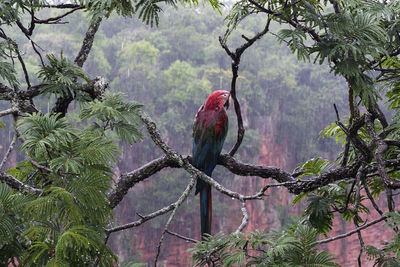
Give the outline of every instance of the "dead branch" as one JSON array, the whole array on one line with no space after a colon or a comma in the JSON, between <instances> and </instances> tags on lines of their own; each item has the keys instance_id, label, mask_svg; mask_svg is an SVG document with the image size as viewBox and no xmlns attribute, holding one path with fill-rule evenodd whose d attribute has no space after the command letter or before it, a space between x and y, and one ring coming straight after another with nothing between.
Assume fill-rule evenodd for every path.
<instances>
[{"instance_id":1,"label":"dead branch","mask_svg":"<svg viewBox=\"0 0 400 267\"><path fill-rule=\"evenodd\" d=\"M176 202L173 210L165 226L158 244L157 249L157 253L155 258L154 267L157 267L157 262L160 254L162 243L164 239L165 234L173 219L175 215L177 210L180 206L186 199L189 195L193 188L197 180L195 176L192 176L191 180L182 194Z\"/></svg>"},{"instance_id":2,"label":"dead branch","mask_svg":"<svg viewBox=\"0 0 400 267\"><path fill-rule=\"evenodd\" d=\"M50 173L54 173L52 172L54 171L45 166L41 165L37 162L32 159L30 159L30 163L37 168L41 170L44 170Z\"/></svg>"},{"instance_id":3,"label":"dead branch","mask_svg":"<svg viewBox=\"0 0 400 267\"><path fill-rule=\"evenodd\" d=\"M241 209L243 216L241 223L237 229L234 233L237 234L243 230L247 225L249 218L249 217L246 206L246 201L244 200L240 202L242 202L242 207Z\"/></svg>"},{"instance_id":4,"label":"dead branch","mask_svg":"<svg viewBox=\"0 0 400 267\"><path fill-rule=\"evenodd\" d=\"M378 135L375 129L374 121L371 115L367 115L366 118L366 124L368 132L371 137L373 141L373 145L377 148L374 155L377 165L379 175L381 178L385 188L387 199L389 211L394 211L394 202L392 196L392 189L391 187L400 182L395 183L391 181L387 173L384 162L383 157L383 153L387 150L388 146Z\"/></svg>"},{"instance_id":5,"label":"dead branch","mask_svg":"<svg viewBox=\"0 0 400 267\"><path fill-rule=\"evenodd\" d=\"M16 133L13 137L13 138L3 158L3 159L0 164L0 170L2 170L4 166L8 159L9 155L10 155L12 150L14 149L17 139L17 135Z\"/></svg>"},{"instance_id":6,"label":"dead branch","mask_svg":"<svg viewBox=\"0 0 400 267\"><path fill-rule=\"evenodd\" d=\"M316 242L317 245L327 243L340 239L345 238L354 234L369 227L386 219L386 217L384 216L382 217L364 225L357 228L344 234L343 234L333 237L317 241Z\"/></svg>"},{"instance_id":7,"label":"dead branch","mask_svg":"<svg viewBox=\"0 0 400 267\"><path fill-rule=\"evenodd\" d=\"M166 233L167 233L171 235L179 238L188 242L195 243L195 244L199 242L198 240L183 236L177 233L167 230L166 229Z\"/></svg>"},{"instance_id":8,"label":"dead branch","mask_svg":"<svg viewBox=\"0 0 400 267\"><path fill-rule=\"evenodd\" d=\"M33 22L37 24L50 24L59 23L61 19L67 16L76 11L84 8L84 6L79 6L72 8L72 9L65 13L56 17L53 17L45 19L34 19Z\"/></svg>"},{"instance_id":9,"label":"dead branch","mask_svg":"<svg viewBox=\"0 0 400 267\"><path fill-rule=\"evenodd\" d=\"M15 108L13 107L11 108L10 108L6 110L0 111L0 117L2 117L8 115L13 114L19 111Z\"/></svg>"},{"instance_id":10,"label":"dead branch","mask_svg":"<svg viewBox=\"0 0 400 267\"><path fill-rule=\"evenodd\" d=\"M147 215L141 215L139 220L119 226L111 228L106 229L107 236L108 235L112 233L127 229L139 226L140 225L147 221L164 214L174 209L175 205L176 202L173 203Z\"/></svg>"},{"instance_id":11,"label":"dead branch","mask_svg":"<svg viewBox=\"0 0 400 267\"><path fill-rule=\"evenodd\" d=\"M226 39L228 32L228 30L224 37L219 36L219 42L222 47L231 58L232 60L231 69L232 67L232 73L231 88L230 93L232 98L234 102L234 106L237 119L238 127L237 140L235 144L231 150L230 149L229 155L232 156L236 153L241 144L244 137L245 131L243 124L243 120L241 112L240 104L237 98L236 93L236 83L238 76L238 72L241 56L246 49L250 47L253 43L259 39L269 31L269 28L271 20L269 18L264 29L264 30L256 34L253 38L249 38L245 37L246 43L241 46L235 50L235 52L230 51L226 43Z\"/></svg>"}]
</instances>

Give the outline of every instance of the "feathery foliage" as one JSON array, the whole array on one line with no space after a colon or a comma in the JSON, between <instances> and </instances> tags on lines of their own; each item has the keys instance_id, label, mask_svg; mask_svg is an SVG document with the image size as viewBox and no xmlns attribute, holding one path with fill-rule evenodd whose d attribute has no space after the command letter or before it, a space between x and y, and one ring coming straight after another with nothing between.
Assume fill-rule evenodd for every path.
<instances>
[{"instance_id":1,"label":"feathery foliage","mask_svg":"<svg viewBox=\"0 0 400 267\"><path fill-rule=\"evenodd\" d=\"M375 260L375 266L398 266L400 259L400 237L398 231L392 239L387 242L383 243L384 246L381 248L379 248L369 245L364 248L367 254L371 259ZM387 225L397 231L400 224L400 216L398 212L389 212L385 214L388 218L386 225Z\"/></svg>"},{"instance_id":2,"label":"feathery foliage","mask_svg":"<svg viewBox=\"0 0 400 267\"><path fill-rule=\"evenodd\" d=\"M22 230L21 223L21 219L19 211L20 207L27 198L8 189L6 185L0 182L0 265L7 266L9 258L17 257L23 252L23 248L20 243L18 239L20 235Z\"/></svg>"},{"instance_id":3,"label":"feathery foliage","mask_svg":"<svg viewBox=\"0 0 400 267\"><path fill-rule=\"evenodd\" d=\"M26 152L27 159L16 168L9 170L13 175L44 190L42 195L26 200L20 210L20 215L24 217L24 222L19 233L26 240L31 242L29 249L23 251L19 250L22 263L28 265L37 264L41 265L52 264L56 262L62 266L82 266L92 263L97 259L101 266L110 266L118 261L115 255L104 243L104 228L112 220L112 213L106 192L110 190L113 180L112 168L119 158L120 152L117 139L108 138L105 134L105 130L114 130L120 135L122 140L132 143L141 138L141 134L138 129L137 114L141 106L136 104L123 103L121 95L116 94L106 94L102 100L91 103L81 113L81 120L89 119L86 128L82 129L73 128L66 118L61 118L56 114L46 114L36 113L30 114L18 121L18 128L24 141L21 146L21 150ZM1 221L0 233L9 233L11 239L16 234L15 223L11 215L6 214ZM4 198L5 208L9 208L9 201L13 194L1 187L1 197ZM101 132L98 128L98 123L103 123ZM97 122L91 122L92 117ZM125 131L120 129L124 127Z\"/></svg>"},{"instance_id":4,"label":"feathery foliage","mask_svg":"<svg viewBox=\"0 0 400 267\"><path fill-rule=\"evenodd\" d=\"M83 109L80 115L81 119L95 118L92 129L100 133L100 135L104 135L106 130L114 130L124 143L125 142L132 144L141 139L141 134L138 128L138 113L142 105L131 103L124 103L122 94L111 93L107 92L103 97L101 101L98 100L88 103L88 107Z\"/></svg>"},{"instance_id":5,"label":"feathery foliage","mask_svg":"<svg viewBox=\"0 0 400 267\"><path fill-rule=\"evenodd\" d=\"M258 231L252 232L247 235L241 233L228 235L218 234L214 236L210 236L203 241L196 244L193 250L193 263L199 266L207 266L210 262L215 266L230 266L237 264L240 266L340 266L332 261L336 259L330 254L325 251L321 251L316 248L318 232L312 228L299 224L281 232L276 232L269 234L265 234Z\"/></svg>"},{"instance_id":6,"label":"feathery foliage","mask_svg":"<svg viewBox=\"0 0 400 267\"><path fill-rule=\"evenodd\" d=\"M77 94L78 87L75 82L79 78L89 81L85 74L80 67L76 65L72 62L63 56L62 52L58 60L55 55L48 55L46 56L49 62L48 64L42 67L37 76L42 79L45 85L41 90L45 94L53 94L63 96L70 95L75 96L73 95Z\"/></svg>"}]
</instances>

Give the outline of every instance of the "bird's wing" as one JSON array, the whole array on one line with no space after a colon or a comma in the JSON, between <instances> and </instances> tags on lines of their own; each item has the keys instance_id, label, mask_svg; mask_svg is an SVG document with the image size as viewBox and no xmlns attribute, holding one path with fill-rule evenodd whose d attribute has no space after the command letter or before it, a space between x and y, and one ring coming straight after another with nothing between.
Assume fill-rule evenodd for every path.
<instances>
[{"instance_id":1,"label":"bird's wing","mask_svg":"<svg viewBox=\"0 0 400 267\"><path fill-rule=\"evenodd\" d=\"M204 171L208 175L210 176L217 163L219 155L222 149L223 144L226 137L228 126L227 116L225 110L220 110L223 112L216 112L213 110L205 110L201 107L196 116L193 128L193 140L192 161L194 166L200 170Z\"/></svg>"}]
</instances>

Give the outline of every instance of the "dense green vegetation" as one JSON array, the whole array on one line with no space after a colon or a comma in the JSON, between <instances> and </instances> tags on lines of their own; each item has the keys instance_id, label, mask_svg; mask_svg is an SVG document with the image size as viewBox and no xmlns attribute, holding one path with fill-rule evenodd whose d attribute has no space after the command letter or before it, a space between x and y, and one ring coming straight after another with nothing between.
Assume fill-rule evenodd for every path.
<instances>
[{"instance_id":1,"label":"dense green vegetation","mask_svg":"<svg viewBox=\"0 0 400 267\"><path fill-rule=\"evenodd\" d=\"M367 156L345 133L360 116L357 111L373 113L375 101L386 97L395 119L389 126L381 121L374 126L378 132L386 131L384 138L394 141L398 140L398 55L391 55L397 51L400 6L391 0L387 5L376 1L347 0L337 3L344 13L335 13L335 6L326 1L302 1L289 5L283 1L260 1L259 6L245 0L223 6L216 0L200 7L197 2L179 4L179 8L165 6L161 14L156 1L74 1L88 13L75 12L67 17L68 24L40 25L28 36L38 44L34 46L16 25L19 20L26 26L31 22L30 9L40 18L60 16L65 10L41 8L45 1L12 1L0 4L1 37L0 48L0 65L2 109L15 108L4 120L7 129L1 132L3 155L8 150L10 141L18 140L19 153L15 157L17 165L7 163L7 173L2 173L0 179L5 182L8 174L39 191L11 189L2 183L0 188L0 264L17 262L30 266L78 266L99 264L106 267L118 261L118 254L131 257L121 257L120 264L140 262L141 251L113 251L103 242L109 226L134 221L139 214L147 214L175 201L188 183L188 173L181 170L165 171L154 175L143 186L137 185L124 199L121 205L114 210L110 208L107 193L112 191L113 179L121 173L128 172L161 155L140 125L139 112L144 110L152 116L168 145L183 155L191 154L191 130L194 114L210 92L217 89L229 89L231 80L231 61L219 43L217 37L225 33L227 23L231 31L226 43L233 49L247 41L242 35L249 37L262 30L266 21L265 9L273 12L270 32L246 51L240 64L237 91L245 120L246 134L236 159L256 164L266 135L270 135L276 143L286 145L287 169L300 166L300 178L317 177L338 166L360 162L363 175L377 171L376 158ZM306 197L307 208L301 220L293 221L288 214L281 216L281 232L273 233L231 234L236 226L225 222L236 216L239 223L241 213L223 193L215 197L215 221L225 221L224 233L198 244L193 250L193 260L201 264L251 264L265 266L288 264L333 266L333 256L316 248L317 237L330 232L335 214L358 226L362 221L360 214L369 212L364 203L369 199L359 196L360 188L369 189L375 198L391 191L378 175L370 179L348 177L314 190L298 194L297 202ZM72 61L79 50L87 28L105 15L83 69ZM194 238L198 200L192 194L178 211L179 225L184 225L186 234ZM365 251L381 264L397 264L398 240L394 240L383 249L365 246ZM214 179L241 193L241 178L220 167ZM41 85L35 98L24 98L23 106L7 94L6 86L17 92L33 90L31 85ZM397 145L389 148L385 154L392 181L397 182ZM366 122L356 130L357 136L373 150L378 146ZM99 97L88 89L97 75L108 78L109 88ZM70 97L74 101L65 117L54 110L57 99ZM111 234L110 243L129 242L136 238L133 230L120 234ZM235 114L230 112L230 130L225 146L230 149L236 140ZM319 132L328 124L322 135L335 138L348 149L348 156L339 155L336 160L337 147L334 140L319 138ZM157 217L146 224L151 231L160 233L167 218ZM310 31L288 27L289 21L298 17ZM332 103L337 105L343 124L334 123L337 119ZM350 118L345 122L344 114L349 113L347 99L349 91L353 97L350 102ZM44 66L33 48L39 49L44 56ZM22 54L26 69L26 74L18 59L18 53ZM387 215L397 224L398 216L394 212ZM312 36L312 31L319 33L319 40ZM307 160L318 156L332 160L317 159ZM174 1L165 1L167 5L178 4ZM29 103L38 110L25 108Z\"/></svg>"}]
</instances>

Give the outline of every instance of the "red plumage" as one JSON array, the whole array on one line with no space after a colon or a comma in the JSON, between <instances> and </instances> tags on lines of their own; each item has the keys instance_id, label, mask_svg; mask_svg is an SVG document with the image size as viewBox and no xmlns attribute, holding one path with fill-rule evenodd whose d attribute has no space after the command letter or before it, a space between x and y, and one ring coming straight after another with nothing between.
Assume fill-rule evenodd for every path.
<instances>
[{"instance_id":1,"label":"red plumage","mask_svg":"<svg viewBox=\"0 0 400 267\"><path fill-rule=\"evenodd\" d=\"M193 129L193 143L192 162L194 166L208 175L211 176L212 172L216 165L228 130L228 119L225 108L229 106L229 102L230 92L223 90L219 90L210 94L206 101L200 108L196 114ZM196 194L200 192L200 211L202 235L205 233L211 234L212 209L211 200L211 186L199 179L196 186Z\"/></svg>"}]
</instances>

